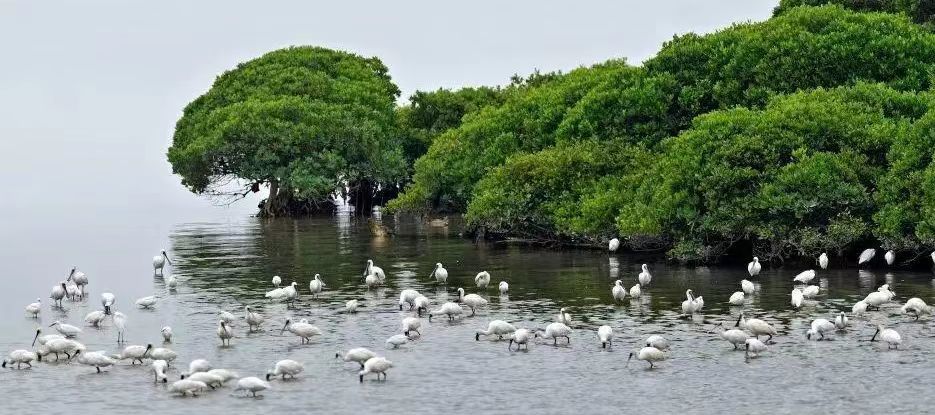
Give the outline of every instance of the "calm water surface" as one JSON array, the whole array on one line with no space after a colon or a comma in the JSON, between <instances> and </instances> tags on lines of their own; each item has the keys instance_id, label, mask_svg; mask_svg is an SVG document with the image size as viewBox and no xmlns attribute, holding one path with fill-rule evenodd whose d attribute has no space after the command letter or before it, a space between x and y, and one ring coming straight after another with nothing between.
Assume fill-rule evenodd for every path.
<instances>
[{"instance_id":1,"label":"calm water surface","mask_svg":"<svg viewBox=\"0 0 935 415\"><path fill-rule=\"evenodd\" d=\"M746 275L742 268L689 268L651 262L654 279L640 300L614 305L609 292L615 278L633 286L643 258L592 251L557 251L475 244L458 237L456 228L429 228L415 222L388 223L398 234L390 238L371 238L365 219L338 217L297 220L264 220L253 218L154 226L132 224L86 228L65 224L13 229L4 248L0 298L0 350L27 348L38 323L45 327L57 318L85 329L78 339L91 349L117 352L116 333L109 321L100 329L84 327L83 315L100 307L101 292L117 294L117 309L128 315L127 344L162 344L159 328L170 324L176 334L170 347L180 354L169 378L174 381L190 360L205 357L216 367L235 369L243 376L262 376L278 360L288 358L304 362L306 370L296 381L278 382L258 400L232 393L233 385L193 399L170 396L164 384L154 384L149 369L124 362L102 374L76 363L39 363L31 370L0 370L5 407L21 412L41 408L78 413L143 413L297 411L336 413L607 413L614 410L701 413L727 410L760 413L929 412L935 405L930 385L935 375L935 333L928 317L917 323L899 315L896 303L853 321L850 330L821 343L804 339L810 320L844 310L881 284L890 283L900 303L915 295L932 304L933 275L906 271L829 270L818 273L822 294L797 313L788 306L791 279L800 269L765 269L756 281L759 291L742 308L776 325L783 332L765 355L750 361L711 331L716 322L733 323L741 309L725 302ZM458 286L474 293L473 276L482 269L493 275L491 289L479 293L491 301L477 316L450 323L443 319L423 322L422 337L398 349L386 350L385 339L400 332L399 321L411 313L397 309L398 292L405 288L417 289L438 305L455 297ZM570 345L533 344L527 352L508 352L506 342L474 341L474 333L493 319L504 319L520 327L537 328L552 322L560 307L567 307L574 321ZM335 352L364 345L395 362L386 382L357 381L356 365L334 359ZM63 310L48 308L50 287L64 277L73 264L91 277L87 302L66 302ZM643 361L626 364L626 356L650 334L662 334L673 343L671 358L651 371ZM300 297L295 310L263 300L273 274L299 283ZM179 276L178 290L168 291L162 277L153 277L149 259L160 249L163 243L176 265L169 270ZM307 345L279 330L287 317L306 318L325 332ZM887 322L901 333L905 342L898 352L869 341L875 321ZM218 310L228 310L239 317L231 347L221 347L215 332ZM368 257L387 271L387 287L367 291L360 274ZM687 320L678 314L687 288L706 298L704 314ZM269 319L260 332L248 334L242 318L244 305L254 306ZM601 350L595 328L611 324L617 334L612 350ZM428 277L435 262L443 262L450 273L448 286L436 286ZM39 296L45 304L39 322L25 317L21 308ZM308 295L308 283L318 272L327 284L326 290L317 300ZM134 299L154 294L160 299L154 310L137 310ZM336 312L352 297L361 300L361 311L353 316ZM500 279L510 282L508 297L495 292Z\"/></svg>"}]
</instances>

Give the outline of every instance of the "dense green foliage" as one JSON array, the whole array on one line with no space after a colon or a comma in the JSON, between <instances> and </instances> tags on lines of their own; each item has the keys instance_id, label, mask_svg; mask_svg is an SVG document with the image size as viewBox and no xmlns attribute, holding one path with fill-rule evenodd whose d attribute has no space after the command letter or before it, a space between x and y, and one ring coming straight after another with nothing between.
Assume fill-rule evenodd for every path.
<instances>
[{"instance_id":1,"label":"dense green foliage","mask_svg":"<svg viewBox=\"0 0 935 415\"><path fill-rule=\"evenodd\" d=\"M931 27L935 20L935 1L931 0L781 0L779 6L775 8L774 15L779 15L794 7L801 6L818 6L828 4L836 4L851 10L863 12L876 12L899 13L908 15L913 22Z\"/></svg>"},{"instance_id":2,"label":"dense green foliage","mask_svg":"<svg viewBox=\"0 0 935 415\"><path fill-rule=\"evenodd\" d=\"M306 211L327 206L332 193L345 186L351 186L353 191L371 194L381 185L392 186L404 177L406 166L396 131L395 99L400 92L390 79L386 67L376 58L364 58L348 53L313 47L294 47L275 51L240 65L218 77L209 91L189 104L177 124L173 144L167 155L175 173L181 175L183 184L196 193L229 192L224 186L233 179L240 179L255 190L261 185L270 184L271 195L265 209L268 214L288 213L298 200Z\"/></svg>"},{"instance_id":3,"label":"dense green foliage","mask_svg":"<svg viewBox=\"0 0 935 415\"><path fill-rule=\"evenodd\" d=\"M391 206L404 210L464 210L470 226L492 233L561 241L597 242L622 235L631 248L669 247L671 256L684 260L715 260L741 242L749 242L760 256L776 259L825 251L843 253L874 238L896 249L917 249L935 242L935 169L932 154L935 142L929 94L935 66L935 35L897 14L853 12L837 6L791 8L786 2L783 10L767 22L740 24L705 36L691 34L677 37L640 68L618 62L582 68L506 97L502 105L467 113L462 124L441 134L415 164L414 183Z\"/></svg>"}]
</instances>

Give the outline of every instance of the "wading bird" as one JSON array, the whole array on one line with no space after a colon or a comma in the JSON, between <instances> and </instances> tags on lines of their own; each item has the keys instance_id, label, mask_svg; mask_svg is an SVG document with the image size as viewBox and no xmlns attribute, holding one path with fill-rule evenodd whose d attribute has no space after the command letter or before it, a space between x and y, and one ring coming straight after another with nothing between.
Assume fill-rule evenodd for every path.
<instances>
[{"instance_id":1,"label":"wading bird","mask_svg":"<svg viewBox=\"0 0 935 415\"><path fill-rule=\"evenodd\" d=\"M474 280L477 287L481 289L486 289L489 284L491 279L491 275L486 271L481 271L475 276Z\"/></svg>"},{"instance_id":2,"label":"wading bird","mask_svg":"<svg viewBox=\"0 0 935 415\"><path fill-rule=\"evenodd\" d=\"M375 373L379 379L381 373L385 382L386 378L386 371L393 367L392 362L382 357L374 357L364 362L364 368L359 373L359 380L362 384L364 376L371 373Z\"/></svg>"},{"instance_id":3,"label":"wading bird","mask_svg":"<svg viewBox=\"0 0 935 415\"><path fill-rule=\"evenodd\" d=\"M486 330L476 330L475 335L475 340L479 340L480 335L487 336L496 335L501 341L505 335L513 334L517 329L511 324L502 320L494 320L489 323Z\"/></svg>"},{"instance_id":4,"label":"wading bird","mask_svg":"<svg viewBox=\"0 0 935 415\"><path fill-rule=\"evenodd\" d=\"M758 257L753 257L753 261L748 264L747 268L748 272L751 277L756 276L760 273L761 269L762 268L760 263Z\"/></svg>"},{"instance_id":5,"label":"wading bird","mask_svg":"<svg viewBox=\"0 0 935 415\"><path fill-rule=\"evenodd\" d=\"M650 365L650 369L654 369L654 362L666 360L668 356L666 352L650 346L648 346L640 349L636 354L636 359L648 362ZM628 355L627 364L629 363L630 359L634 357L634 353L632 352Z\"/></svg>"},{"instance_id":6,"label":"wading bird","mask_svg":"<svg viewBox=\"0 0 935 415\"><path fill-rule=\"evenodd\" d=\"M430 274L430 278L434 277L437 283L442 284L446 284L448 276L448 272L442 265L442 263L436 263L431 275Z\"/></svg>"},{"instance_id":7,"label":"wading bird","mask_svg":"<svg viewBox=\"0 0 935 415\"><path fill-rule=\"evenodd\" d=\"M602 348L607 348L608 345L612 347L613 333L613 329L607 325L603 325L598 328L597 332L599 340L601 343Z\"/></svg>"},{"instance_id":8,"label":"wading bird","mask_svg":"<svg viewBox=\"0 0 935 415\"><path fill-rule=\"evenodd\" d=\"M294 360L287 359L276 362L273 369L267 372L266 379L268 382L272 377L280 376L282 380L285 380L286 376L293 378L304 370L303 364Z\"/></svg>"},{"instance_id":9,"label":"wading bird","mask_svg":"<svg viewBox=\"0 0 935 415\"><path fill-rule=\"evenodd\" d=\"M287 320L280 333L281 336L287 330L300 338L302 344L309 343L312 336L321 335L321 331L316 327L310 324L304 318L297 323L292 323L291 320Z\"/></svg>"},{"instance_id":10,"label":"wading bird","mask_svg":"<svg viewBox=\"0 0 935 415\"><path fill-rule=\"evenodd\" d=\"M355 362L359 364L362 370L366 361L376 356L376 354L370 350L366 348L360 347L362 348L355 348L348 350L342 357L341 353L336 353L334 358L340 358L346 362Z\"/></svg>"},{"instance_id":11,"label":"wading bird","mask_svg":"<svg viewBox=\"0 0 935 415\"><path fill-rule=\"evenodd\" d=\"M269 383L256 377L244 377L246 378L239 379L236 388L235 386L235 391L245 390L251 393L255 398L257 393L271 388Z\"/></svg>"},{"instance_id":12,"label":"wading bird","mask_svg":"<svg viewBox=\"0 0 935 415\"><path fill-rule=\"evenodd\" d=\"M476 309L487 305L487 300L483 298L476 294L471 294L465 295L465 292L463 288L458 288L459 297L459 301L464 304L468 306L471 310L471 316L474 316L476 312Z\"/></svg>"},{"instance_id":13,"label":"wading bird","mask_svg":"<svg viewBox=\"0 0 935 415\"><path fill-rule=\"evenodd\" d=\"M169 265L172 265L171 261L168 256L165 250L162 250L160 255L154 256L152 262L154 270L154 275L163 275L164 267L167 261Z\"/></svg>"}]
</instances>

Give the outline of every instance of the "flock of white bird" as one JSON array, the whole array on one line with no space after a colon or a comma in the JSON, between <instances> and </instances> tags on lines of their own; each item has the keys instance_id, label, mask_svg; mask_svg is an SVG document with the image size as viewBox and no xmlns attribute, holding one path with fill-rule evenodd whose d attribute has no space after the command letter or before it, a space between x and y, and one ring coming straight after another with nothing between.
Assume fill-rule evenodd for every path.
<instances>
[{"instance_id":1,"label":"flock of white bird","mask_svg":"<svg viewBox=\"0 0 935 415\"><path fill-rule=\"evenodd\" d=\"M87 351L85 346L76 340L83 329L60 321L50 324L58 334L42 334L42 329L37 327L30 350L22 349L12 351L2 363L2 367L31 368L32 363L54 355L57 361L62 357L94 368L98 372L123 360L142 365L148 358L154 382L168 383L167 371L178 355L169 348L146 345L127 345L116 355L105 351ZM195 359L189 365L187 371L168 387L169 392L190 396L221 387L230 380L237 379L236 388L254 395L269 388L271 378L294 378L305 370L302 363L287 359L276 362L263 379L256 377L240 377L232 370L212 367L205 359ZM458 301L444 303L432 310L430 300L413 289L401 289L398 304L401 311L405 306L414 313L400 322L400 333L386 339L386 346L395 348L421 336L422 314L426 314L429 321L434 317L445 317L449 320L463 318L469 309L471 317L487 305L487 300L477 294L466 294L464 288L457 288ZM518 328L504 320L491 320L485 329L476 330L475 341L484 336L509 341L508 350L528 348L529 343L541 338L554 344L569 343L573 324L571 315L562 307L556 318L543 329ZM741 311L733 328L725 328L721 322L712 329L736 349L743 349L748 359L768 351L771 340L781 332L766 321L749 316ZM334 356L360 365L358 377L361 383L368 374L384 380L393 362L362 346ZM89 312L84 320L88 326L98 327L110 317L117 332L117 343L123 345L127 319L124 314L116 310L116 295L106 292L101 294L102 309ZM52 287L50 296L54 307L61 307L63 300L82 301L87 293L88 277L75 266L65 280ZM669 358L670 348L669 341L660 335L651 335L628 357L627 362L634 358L647 362L650 368ZM806 270L794 276L790 304L795 309L802 307L804 300L818 295L821 287L809 284L816 278L816 270ZM850 319L844 311L829 319L817 318L812 322L805 338L821 340L834 331L846 331ZM613 301L640 298L654 278L644 263L635 284L628 289L617 279L611 289ZM891 302L895 296L887 283L852 306L851 318ZM273 276L272 281L274 288L265 294L265 299L293 306L299 295L297 282L283 286L280 276ZM304 345L323 333L305 319L295 321L287 317L279 335L289 331ZM238 317L223 310L219 315L216 333L222 345L228 345L235 338L233 326ZM368 259L363 274L364 284L369 288L385 284L386 273ZM703 311L704 299L688 289L681 304L682 315L691 316ZM742 306L745 298L755 293L757 286L745 278L727 301L731 306ZM870 341L878 338L896 350L903 340L897 331L880 324ZM916 318L934 311L921 298L911 298L901 307L901 311ZM267 319L247 305L243 318L251 332L258 330ZM595 331L602 348L613 347L614 329L604 324ZM164 250L153 261L154 274L163 276L166 264L173 264ZM430 275L438 284L447 284L449 272L438 262ZM317 273L309 284L309 295L318 296L327 286ZM491 281L491 275L484 270L475 276L474 283L479 290L486 291ZM42 300L38 299L24 308L28 316L38 318L42 310ZM158 303L155 295L136 299L135 305L140 308L152 308ZM755 256L746 268L750 276L755 278L763 267ZM858 266L869 262L875 257L876 249L867 249L860 255ZM170 326L159 330L165 346L171 345L173 333ZM350 299L340 313L357 313L358 301ZM828 267L828 256L823 253L817 260L823 270ZM501 295L509 292L509 284L502 280L497 287ZM889 250L884 257L888 265L895 263L895 253ZM179 283L173 275L165 280L170 290ZM619 240L612 239L608 249L613 252L619 248Z\"/></svg>"}]
</instances>

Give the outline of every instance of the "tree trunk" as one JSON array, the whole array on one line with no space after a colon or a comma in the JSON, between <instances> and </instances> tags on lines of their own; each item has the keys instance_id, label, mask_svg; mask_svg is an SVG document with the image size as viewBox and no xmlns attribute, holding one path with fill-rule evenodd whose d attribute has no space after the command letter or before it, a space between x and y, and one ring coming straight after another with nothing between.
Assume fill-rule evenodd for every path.
<instances>
[{"instance_id":1,"label":"tree trunk","mask_svg":"<svg viewBox=\"0 0 935 415\"><path fill-rule=\"evenodd\" d=\"M279 212L279 184L277 179L271 179L269 182L269 195L265 204L264 205L264 212L265 216L270 217L278 216L277 215Z\"/></svg>"}]
</instances>

